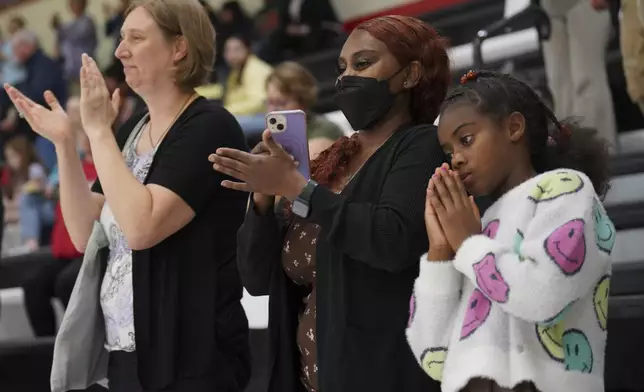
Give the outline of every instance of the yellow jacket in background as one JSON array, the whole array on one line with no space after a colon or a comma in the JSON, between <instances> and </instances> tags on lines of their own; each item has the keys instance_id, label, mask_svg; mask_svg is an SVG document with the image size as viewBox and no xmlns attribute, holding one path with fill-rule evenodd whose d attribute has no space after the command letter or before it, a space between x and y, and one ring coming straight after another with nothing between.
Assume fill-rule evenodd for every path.
<instances>
[{"instance_id":1,"label":"yellow jacket in background","mask_svg":"<svg viewBox=\"0 0 644 392\"><path fill-rule=\"evenodd\" d=\"M250 54L241 73L241 78L239 78L239 70L231 70L226 82L224 101L224 107L234 115L253 115L263 113L267 110L265 102L266 96L266 80L272 71L272 67L255 56Z\"/></svg>"}]
</instances>

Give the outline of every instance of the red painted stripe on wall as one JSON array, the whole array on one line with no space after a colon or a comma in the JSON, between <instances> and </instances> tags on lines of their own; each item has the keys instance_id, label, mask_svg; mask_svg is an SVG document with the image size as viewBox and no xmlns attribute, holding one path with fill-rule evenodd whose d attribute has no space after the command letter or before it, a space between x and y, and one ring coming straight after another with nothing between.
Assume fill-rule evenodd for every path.
<instances>
[{"instance_id":1,"label":"red painted stripe on wall","mask_svg":"<svg viewBox=\"0 0 644 392\"><path fill-rule=\"evenodd\" d=\"M344 22L345 29L349 32L359 25L361 23L367 20L382 16L396 14L394 15L415 16L419 16L433 12L441 9L446 8L469 1L470 0L422 0L400 5L390 8L380 10L374 13L350 19Z\"/></svg>"}]
</instances>

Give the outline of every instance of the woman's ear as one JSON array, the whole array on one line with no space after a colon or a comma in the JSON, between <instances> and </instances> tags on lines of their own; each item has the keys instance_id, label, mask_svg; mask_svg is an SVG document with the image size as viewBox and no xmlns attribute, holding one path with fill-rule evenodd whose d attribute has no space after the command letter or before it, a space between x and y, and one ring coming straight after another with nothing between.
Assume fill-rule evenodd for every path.
<instances>
[{"instance_id":1,"label":"woman's ear","mask_svg":"<svg viewBox=\"0 0 644 392\"><path fill-rule=\"evenodd\" d=\"M507 127L508 135L511 141L516 143L523 139L525 132L525 117L521 113L517 112L513 112L508 116L507 123Z\"/></svg>"},{"instance_id":2,"label":"woman's ear","mask_svg":"<svg viewBox=\"0 0 644 392\"><path fill-rule=\"evenodd\" d=\"M411 89L415 87L419 82L421 75L421 65L419 61L416 60L411 62L408 66L408 70L405 78L403 82L403 89Z\"/></svg>"},{"instance_id":3,"label":"woman's ear","mask_svg":"<svg viewBox=\"0 0 644 392\"><path fill-rule=\"evenodd\" d=\"M175 64L179 62L184 59L187 55L188 51L188 45L187 41L184 36L178 36L174 43L174 54L173 59Z\"/></svg>"}]
</instances>

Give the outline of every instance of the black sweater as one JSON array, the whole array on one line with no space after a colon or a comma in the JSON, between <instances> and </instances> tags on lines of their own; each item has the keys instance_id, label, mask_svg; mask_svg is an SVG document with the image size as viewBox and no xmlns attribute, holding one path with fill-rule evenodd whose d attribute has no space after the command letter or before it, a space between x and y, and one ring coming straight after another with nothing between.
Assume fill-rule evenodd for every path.
<instances>
[{"instance_id":1,"label":"black sweater","mask_svg":"<svg viewBox=\"0 0 644 392\"><path fill-rule=\"evenodd\" d=\"M247 194L220 187L221 180L230 179L213 170L207 156L221 147L247 149L243 134L234 117L223 108L203 98L198 98L187 107L170 129L158 148L144 183L162 186L178 195L194 210L195 216L185 227L153 247L132 252L134 317L139 380L145 390L159 390L167 387L179 379L199 377L212 377L216 388L212 392L243 392L250 375L250 351L248 339L248 324L241 302L243 290L236 266L236 233L244 218ZM117 134L117 141L121 149L143 114L132 117ZM105 267L109 250L105 248L102 255L102 262ZM98 180L93 187L94 192L103 193Z\"/></svg>"},{"instance_id":2,"label":"black sweater","mask_svg":"<svg viewBox=\"0 0 644 392\"><path fill-rule=\"evenodd\" d=\"M427 183L434 170L444 162L444 155L438 143L435 126L407 126L397 131L368 161L340 195L319 186L312 196L310 220L322 227L317 247L317 334L320 392L390 392L439 391L439 386L423 372L413 357L406 340L405 334L413 283L419 272L419 258L428 248L424 219L424 205ZM260 216L251 204L238 235L238 262L243 284L252 295L270 295L269 316L269 392L286 392L303 391L299 376L299 355L296 344L296 331L302 294L296 285L286 277L281 264L281 252L288 221L272 211Z\"/></svg>"}]
</instances>

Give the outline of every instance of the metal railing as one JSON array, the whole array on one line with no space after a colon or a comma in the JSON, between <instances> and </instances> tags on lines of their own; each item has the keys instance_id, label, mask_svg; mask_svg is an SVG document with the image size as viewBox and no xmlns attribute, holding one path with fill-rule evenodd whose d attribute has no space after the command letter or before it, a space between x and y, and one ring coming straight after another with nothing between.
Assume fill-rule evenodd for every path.
<instances>
[{"instance_id":1,"label":"metal railing","mask_svg":"<svg viewBox=\"0 0 644 392\"><path fill-rule=\"evenodd\" d=\"M474 68L478 69L482 68L485 64L482 53L482 45L485 40L491 37L509 32L518 26L524 26L531 23L537 30L541 40L548 38L550 33L550 23L549 18L543 9L538 5L533 2L530 6L508 18L503 19L493 23L478 32L472 43L473 47L473 62Z\"/></svg>"}]
</instances>

